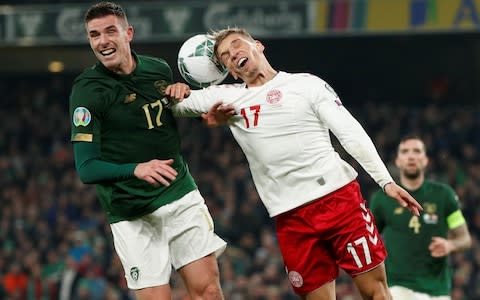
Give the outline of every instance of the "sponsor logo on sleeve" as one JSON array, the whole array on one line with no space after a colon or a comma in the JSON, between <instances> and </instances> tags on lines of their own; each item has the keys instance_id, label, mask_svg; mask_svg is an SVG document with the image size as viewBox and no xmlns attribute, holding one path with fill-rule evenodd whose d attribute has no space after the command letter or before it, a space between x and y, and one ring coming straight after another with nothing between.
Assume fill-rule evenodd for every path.
<instances>
[{"instance_id":1,"label":"sponsor logo on sleeve","mask_svg":"<svg viewBox=\"0 0 480 300\"><path fill-rule=\"evenodd\" d=\"M332 87L327 83L325 83L325 89L329 92L335 96L334 102L339 106L342 106L343 105L340 99Z\"/></svg>"}]
</instances>

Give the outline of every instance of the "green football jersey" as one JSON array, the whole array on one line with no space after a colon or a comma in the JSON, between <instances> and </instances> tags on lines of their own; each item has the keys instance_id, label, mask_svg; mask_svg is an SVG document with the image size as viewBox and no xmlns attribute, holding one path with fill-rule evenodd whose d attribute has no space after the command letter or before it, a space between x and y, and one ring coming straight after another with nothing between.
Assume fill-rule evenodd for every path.
<instances>
[{"instance_id":1,"label":"green football jersey","mask_svg":"<svg viewBox=\"0 0 480 300\"><path fill-rule=\"evenodd\" d=\"M133 73L126 75L115 74L98 62L93 67L86 70L75 79L70 97L71 135L71 142L84 142L99 143L101 151L101 160L116 164L139 163L157 159L161 160L174 159L173 167L179 173L169 187L154 187L147 182L134 177L125 180L97 183L97 190L101 204L106 213L110 223L138 217L152 212L161 206L176 200L195 189L196 185L180 152L180 139L176 123L171 111L165 104L167 99L164 94L164 88L172 82L172 72L169 66L164 60L135 54L137 65Z\"/></svg>"},{"instance_id":2,"label":"green football jersey","mask_svg":"<svg viewBox=\"0 0 480 300\"><path fill-rule=\"evenodd\" d=\"M389 286L398 285L420 292L435 296L450 295L452 277L448 257L436 258L432 257L428 248L433 236L447 237L449 227L457 227L465 222L459 208L458 199L453 189L446 185L426 180L418 190L408 192L421 204L424 209L418 217L412 214L407 209L400 207L395 200L390 198L382 191L375 192L370 202L369 206L376 219L376 223L383 236L386 245L388 256L385 262L388 282ZM456 216L460 216L463 221L453 220Z\"/></svg>"}]
</instances>

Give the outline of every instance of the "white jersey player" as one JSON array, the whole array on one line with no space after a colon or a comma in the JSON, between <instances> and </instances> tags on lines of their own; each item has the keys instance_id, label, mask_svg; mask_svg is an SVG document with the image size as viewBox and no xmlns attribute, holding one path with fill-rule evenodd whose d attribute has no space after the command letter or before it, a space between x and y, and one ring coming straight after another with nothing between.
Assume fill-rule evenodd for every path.
<instances>
[{"instance_id":1,"label":"white jersey player","mask_svg":"<svg viewBox=\"0 0 480 300\"><path fill-rule=\"evenodd\" d=\"M340 267L351 275L364 299L390 299L383 262L386 256L386 251L356 180L357 173L351 166L341 159L332 146L329 133L333 133L345 148L389 195L417 216L421 207L408 193L394 182L380 158L371 140L362 127L345 108L334 91L326 82L315 76L307 74L291 74L274 70L264 55L265 46L243 29L230 28L215 33L215 54L219 61L227 67L234 78L243 80L242 84L221 85L194 91L180 83L167 87L166 94L179 99L187 98L172 108L177 116L197 115L207 112L207 120L227 112L220 107L218 111L210 107L221 100L227 107L234 107L237 114L227 121L234 136L247 157L256 187L263 202L276 224L277 236L290 281L295 292L305 300L335 299L335 281Z\"/></svg>"},{"instance_id":2,"label":"white jersey player","mask_svg":"<svg viewBox=\"0 0 480 300\"><path fill-rule=\"evenodd\" d=\"M208 110L215 102L221 101L225 104L232 104L238 113L228 121L233 135L247 157L254 182L259 194L271 217L275 216L328 194L353 181L357 176L357 172L347 163L341 159L333 147L330 139L329 130L333 132L343 146L365 169L381 187L393 180L379 156L371 140L362 127L345 108L332 88L324 80L309 74L292 74L280 72L264 85L256 87L247 87L245 83L241 84L212 86L202 90L192 91L188 99L175 107L174 113L180 116L197 115Z\"/></svg>"}]
</instances>

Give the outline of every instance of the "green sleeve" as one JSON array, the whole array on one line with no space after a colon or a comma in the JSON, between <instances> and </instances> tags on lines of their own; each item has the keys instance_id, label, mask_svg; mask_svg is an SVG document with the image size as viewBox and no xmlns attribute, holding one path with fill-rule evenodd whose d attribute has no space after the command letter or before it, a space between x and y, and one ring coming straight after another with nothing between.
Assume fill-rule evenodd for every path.
<instances>
[{"instance_id":1,"label":"green sleeve","mask_svg":"<svg viewBox=\"0 0 480 300\"><path fill-rule=\"evenodd\" d=\"M137 164L136 163L122 164L117 164L104 161L100 159L100 145L96 143L80 142L74 142L73 146L75 163L77 171L82 182L86 184L92 184L110 181L117 181L135 177L134 176L134 170Z\"/></svg>"},{"instance_id":2,"label":"green sleeve","mask_svg":"<svg viewBox=\"0 0 480 300\"><path fill-rule=\"evenodd\" d=\"M446 206L447 216L447 223L449 229L454 229L466 223L465 219L462 213L458 196L454 190L450 186L444 185L447 192L447 202Z\"/></svg>"},{"instance_id":3,"label":"green sleeve","mask_svg":"<svg viewBox=\"0 0 480 300\"><path fill-rule=\"evenodd\" d=\"M446 198L446 203L447 213L450 214L460 209L460 204L458 196L453 188L445 184L442 184L442 186L445 190Z\"/></svg>"},{"instance_id":4,"label":"green sleeve","mask_svg":"<svg viewBox=\"0 0 480 300\"><path fill-rule=\"evenodd\" d=\"M371 198L369 202L369 207L371 211L375 218L375 222L378 230L381 233L383 230L385 224L384 215L383 216L381 205L382 201L385 201L386 196L382 190L378 190L380 191L375 192Z\"/></svg>"}]
</instances>

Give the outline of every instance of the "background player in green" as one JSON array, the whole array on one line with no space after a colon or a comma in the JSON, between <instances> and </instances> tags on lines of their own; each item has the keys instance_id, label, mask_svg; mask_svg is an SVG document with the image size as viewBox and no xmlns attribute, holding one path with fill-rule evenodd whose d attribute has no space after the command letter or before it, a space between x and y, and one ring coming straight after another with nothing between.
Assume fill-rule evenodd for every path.
<instances>
[{"instance_id":1,"label":"background player in green","mask_svg":"<svg viewBox=\"0 0 480 300\"><path fill-rule=\"evenodd\" d=\"M400 183L423 207L420 217L413 215L392 201L381 190L375 193L370 202L370 207L375 217L378 228L383 234L388 253L386 264L387 277L393 299L404 300L413 300L428 299L445 300L450 299L451 282L452 278L451 269L448 263L448 253L471 247L471 238L465 220L459 207L458 198L452 188L444 184L425 179L425 169L428 163L428 159L424 142L418 136L407 136L401 140L398 146L395 163L399 170Z\"/></svg>"},{"instance_id":2,"label":"background player in green","mask_svg":"<svg viewBox=\"0 0 480 300\"><path fill-rule=\"evenodd\" d=\"M180 274L192 299L222 299L216 255L224 250L226 243L214 233L212 218L180 153L180 140L175 121L168 106L169 100L176 96L177 87L184 85L180 83L172 85L172 72L168 64L162 59L138 55L131 50L130 45L134 33L123 10L119 5L109 2L102 2L91 6L85 15L85 23L90 45L98 60L96 64L79 75L74 82L70 97L70 111L75 162L81 180L85 183L95 183L101 204L111 225L116 251L122 262L129 288L134 289L137 299L171 299L171 293L169 283L172 265Z\"/></svg>"}]
</instances>

